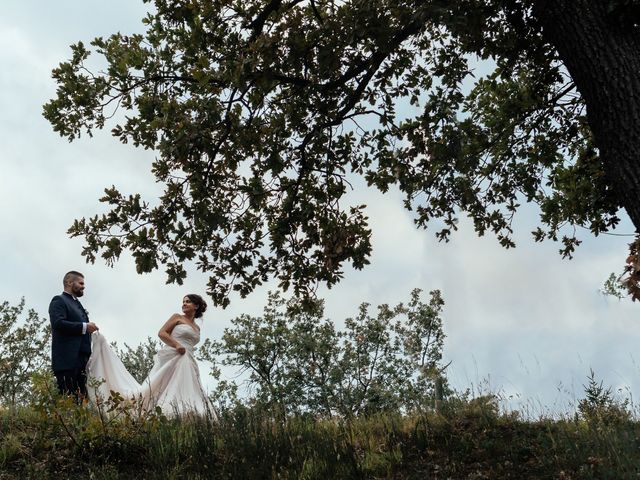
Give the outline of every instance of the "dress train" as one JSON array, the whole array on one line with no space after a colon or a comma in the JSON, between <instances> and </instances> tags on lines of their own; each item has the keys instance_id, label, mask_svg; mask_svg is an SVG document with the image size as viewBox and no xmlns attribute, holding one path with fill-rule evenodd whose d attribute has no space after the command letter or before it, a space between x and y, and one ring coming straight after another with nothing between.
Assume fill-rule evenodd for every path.
<instances>
[{"instance_id":1,"label":"dress train","mask_svg":"<svg viewBox=\"0 0 640 480\"><path fill-rule=\"evenodd\" d=\"M126 399L134 398L140 400L146 408L160 407L163 413L168 416L192 412L204 415L213 411L202 386L197 363L193 354L194 347L200 340L199 332L187 324L177 324L170 335L187 350L182 356L175 348L164 345L154 357L154 364L146 379L140 385L126 369L122 362L112 349L103 335L98 332L92 333L92 353L87 366L88 377L102 383L95 388L89 387L89 398L94 403L100 398L107 399L112 391L118 392Z\"/></svg>"}]
</instances>

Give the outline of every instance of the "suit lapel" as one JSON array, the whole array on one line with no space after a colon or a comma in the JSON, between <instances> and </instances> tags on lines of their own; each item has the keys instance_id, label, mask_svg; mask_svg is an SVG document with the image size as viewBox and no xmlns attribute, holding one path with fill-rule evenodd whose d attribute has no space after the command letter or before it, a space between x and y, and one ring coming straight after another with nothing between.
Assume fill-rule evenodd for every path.
<instances>
[{"instance_id":1,"label":"suit lapel","mask_svg":"<svg viewBox=\"0 0 640 480\"><path fill-rule=\"evenodd\" d=\"M71 295L65 292L63 295L66 297L67 303L70 307L70 310L73 312L74 320L81 322L88 322L88 316L86 311L83 307L81 303Z\"/></svg>"}]
</instances>

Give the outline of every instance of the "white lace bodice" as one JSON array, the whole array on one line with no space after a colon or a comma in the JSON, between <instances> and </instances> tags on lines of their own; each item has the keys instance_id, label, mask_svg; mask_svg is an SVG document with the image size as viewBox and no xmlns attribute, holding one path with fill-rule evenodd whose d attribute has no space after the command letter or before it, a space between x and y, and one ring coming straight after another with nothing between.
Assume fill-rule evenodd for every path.
<instances>
[{"instance_id":1,"label":"white lace bodice","mask_svg":"<svg viewBox=\"0 0 640 480\"><path fill-rule=\"evenodd\" d=\"M200 340L200 332L194 328L186 324L180 323L175 326L172 331L171 336L187 349L193 350L195 346Z\"/></svg>"}]
</instances>

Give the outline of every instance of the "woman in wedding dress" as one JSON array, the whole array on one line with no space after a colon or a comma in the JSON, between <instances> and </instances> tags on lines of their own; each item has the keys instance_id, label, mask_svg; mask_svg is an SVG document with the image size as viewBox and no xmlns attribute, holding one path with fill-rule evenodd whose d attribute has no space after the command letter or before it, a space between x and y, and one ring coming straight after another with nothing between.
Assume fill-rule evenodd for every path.
<instances>
[{"instance_id":1,"label":"woman in wedding dress","mask_svg":"<svg viewBox=\"0 0 640 480\"><path fill-rule=\"evenodd\" d=\"M199 295L189 294L183 298L182 307L183 314L173 314L160 330L158 336L165 344L154 357L154 364L146 379L140 385L126 369L103 335L96 331L92 336L92 353L87 366L88 377L103 383L97 387L88 389L90 400L95 403L99 398L107 399L112 391L118 392L126 399L134 398L142 402L144 407L152 409L159 406L164 414L169 416L191 412L206 414L212 412L210 403L201 384L198 365L193 354L195 345L200 341L200 330L195 322L195 318L200 318L206 309L206 303Z\"/></svg>"}]
</instances>

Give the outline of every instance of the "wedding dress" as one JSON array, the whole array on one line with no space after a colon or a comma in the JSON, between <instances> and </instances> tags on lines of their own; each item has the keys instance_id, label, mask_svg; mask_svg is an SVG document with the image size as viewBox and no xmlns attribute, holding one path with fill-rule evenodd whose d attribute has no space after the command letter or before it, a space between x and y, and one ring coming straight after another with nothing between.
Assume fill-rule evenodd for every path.
<instances>
[{"instance_id":1,"label":"wedding dress","mask_svg":"<svg viewBox=\"0 0 640 480\"><path fill-rule=\"evenodd\" d=\"M92 378L102 383L97 387L88 387L89 399L95 403L99 398L107 399L112 391L118 392L126 399L134 398L143 402L144 407L152 409L159 406L164 414L169 416L191 412L204 415L212 412L210 403L201 384L198 365L193 354L194 346L200 341L200 332L188 325L180 323L174 327L171 336L181 345L185 347L186 352L182 355L173 347L165 345L158 351L154 358L154 364L146 379L140 385L126 369L103 335L96 331L92 335L92 353L87 366L87 373L90 384Z\"/></svg>"}]
</instances>

